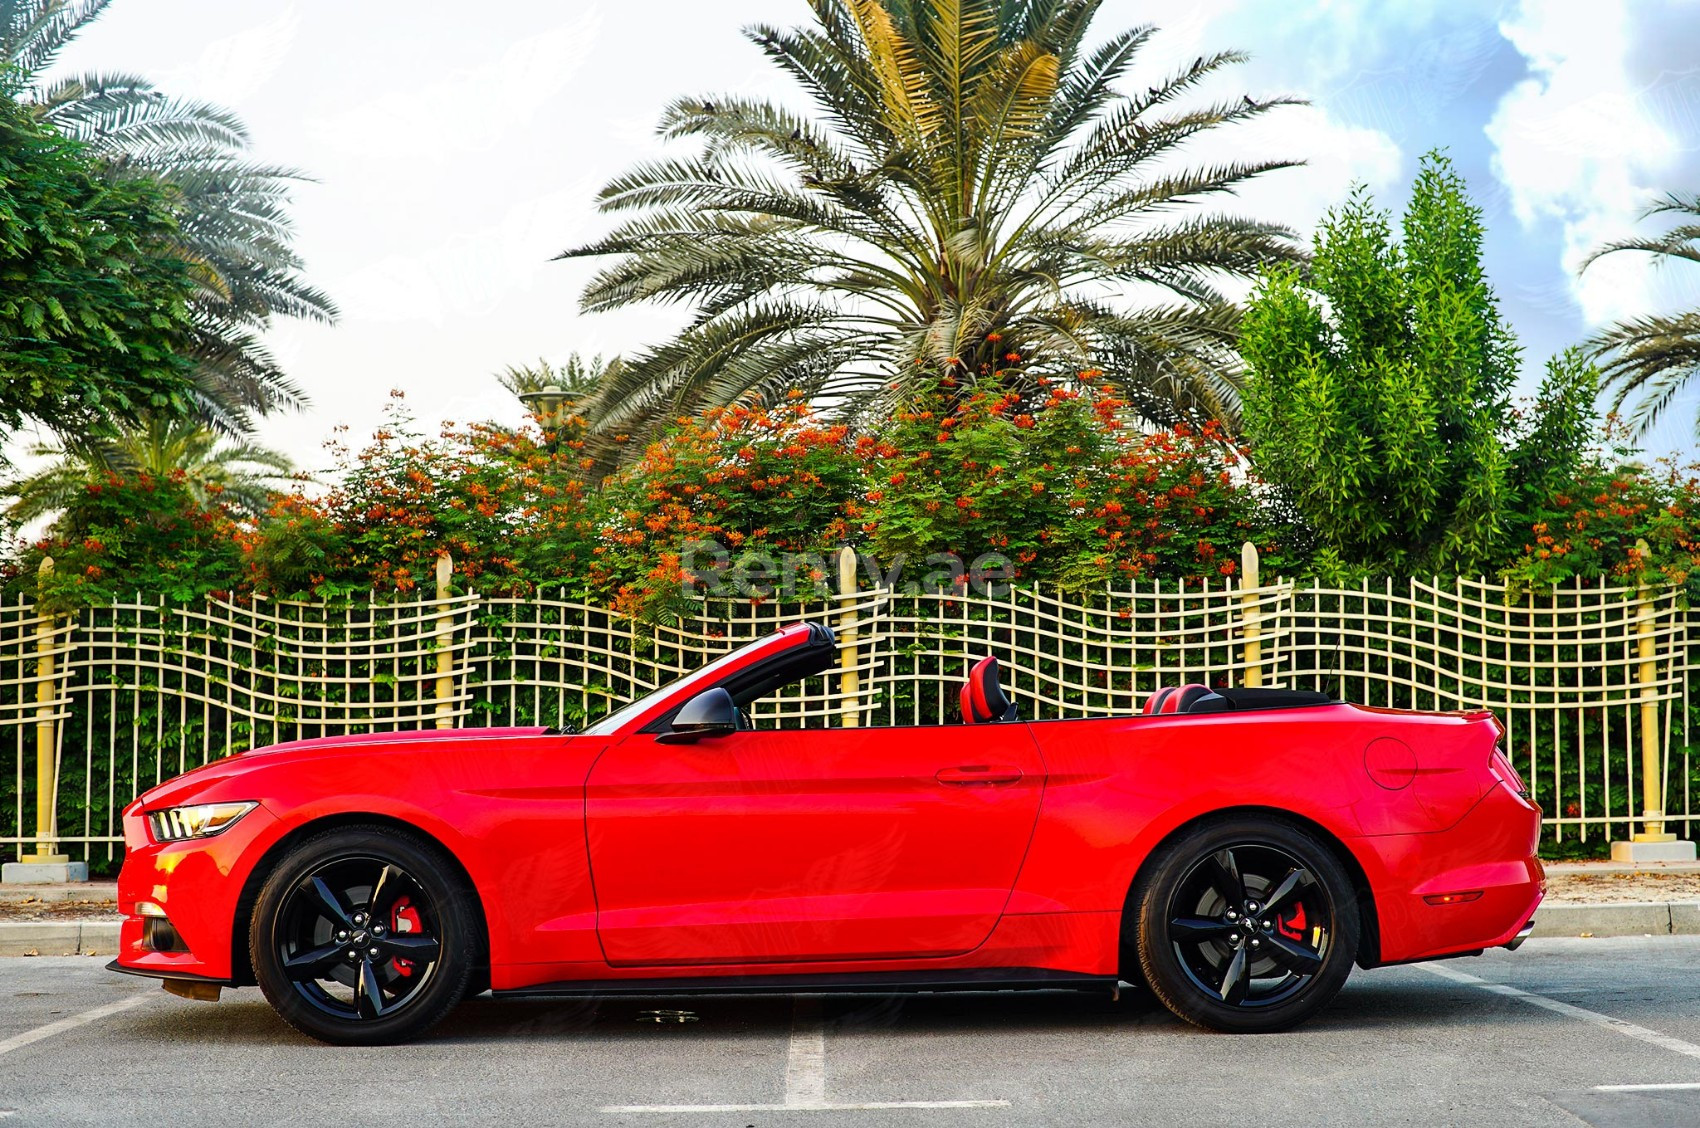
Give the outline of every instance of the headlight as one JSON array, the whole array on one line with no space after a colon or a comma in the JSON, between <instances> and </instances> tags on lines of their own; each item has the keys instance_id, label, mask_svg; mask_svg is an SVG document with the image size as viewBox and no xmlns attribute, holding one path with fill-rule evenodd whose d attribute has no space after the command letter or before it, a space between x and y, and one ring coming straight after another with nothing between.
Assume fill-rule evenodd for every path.
<instances>
[{"instance_id":1,"label":"headlight","mask_svg":"<svg viewBox=\"0 0 1700 1128\"><path fill-rule=\"evenodd\" d=\"M153 812L147 815L155 841L163 843L210 837L222 833L259 804L250 801L181 806Z\"/></svg>"}]
</instances>

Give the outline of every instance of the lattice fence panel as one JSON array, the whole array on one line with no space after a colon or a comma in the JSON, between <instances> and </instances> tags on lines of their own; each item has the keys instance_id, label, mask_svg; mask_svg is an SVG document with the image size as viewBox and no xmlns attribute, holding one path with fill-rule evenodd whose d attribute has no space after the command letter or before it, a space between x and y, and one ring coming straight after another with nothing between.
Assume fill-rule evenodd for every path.
<instances>
[{"instance_id":1,"label":"lattice fence panel","mask_svg":"<svg viewBox=\"0 0 1700 1128\"><path fill-rule=\"evenodd\" d=\"M1251 672L1246 644L1254 627L1261 684L1320 689L1369 705L1424 709L1491 708L1507 725L1509 749L1546 812L1548 836L1565 843L1624 835L1640 807L1639 711L1648 702L1658 707L1669 820L1681 832L1690 824L1697 781L1689 746L1689 684L1700 664L1678 592L1575 586L1508 605L1502 587L1479 581L1385 581L1344 588L1276 581L1251 590L1217 579L1142 584L1091 595L1020 589L998 598L865 591L808 604L704 602L676 623L646 628L605 609L545 593L531 600L469 596L410 602L366 600L343 606L280 602L171 606L144 596L49 625L24 603L0 607L0 843L25 844L34 832L34 770L38 714L58 722L58 838L83 855L110 861L119 840L118 813L135 793L178 772L235 751L292 739L433 726L582 725L746 642L801 618L832 624L847 643L842 665L765 701L753 718L758 727L951 724L968 663L995 653L1025 717L1124 715L1166 683L1245 684ZM36 701L42 645L57 664L45 706Z\"/></svg>"}]
</instances>

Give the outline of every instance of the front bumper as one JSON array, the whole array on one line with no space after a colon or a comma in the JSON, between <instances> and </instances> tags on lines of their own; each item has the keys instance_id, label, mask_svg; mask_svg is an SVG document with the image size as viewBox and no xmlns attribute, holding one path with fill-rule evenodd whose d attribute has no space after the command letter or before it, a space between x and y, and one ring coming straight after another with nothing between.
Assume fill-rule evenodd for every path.
<instances>
[{"instance_id":1,"label":"front bumper","mask_svg":"<svg viewBox=\"0 0 1700 1128\"><path fill-rule=\"evenodd\" d=\"M145 978L165 980L181 980L219 987L234 987L239 985L229 979L217 979L194 973L174 970L170 971L128 966L121 963L119 959L114 959L104 966L106 970Z\"/></svg>"},{"instance_id":2,"label":"front bumper","mask_svg":"<svg viewBox=\"0 0 1700 1128\"><path fill-rule=\"evenodd\" d=\"M124 812L126 858L117 883L118 909L124 915L117 958L108 966L113 970L156 978L195 980L235 986L235 920L242 889L254 863L278 833L278 820L261 805L216 837L172 843L156 843L151 839L138 803ZM175 951L159 951L150 942L148 920L136 911L139 902L148 902L161 908L178 940Z\"/></svg>"}]
</instances>

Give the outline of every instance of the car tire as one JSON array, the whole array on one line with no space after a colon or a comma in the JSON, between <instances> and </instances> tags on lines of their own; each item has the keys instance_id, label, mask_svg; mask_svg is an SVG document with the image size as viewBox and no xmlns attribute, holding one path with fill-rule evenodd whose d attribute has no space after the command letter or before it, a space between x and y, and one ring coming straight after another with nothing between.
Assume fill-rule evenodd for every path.
<instances>
[{"instance_id":1,"label":"car tire","mask_svg":"<svg viewBox=\"0 0 1700 1128\"><path fill-rule=\"evenodd\" d=\"M1359 945L1361 928L1356 889L1335 851L1307 830L1275 819L1238 818L1203 824L1162 845L1147 862L1129 898L1131 936L1124 937L1154 995L1174 1014L1207 1030L1234 1033L1264 1033L1285 1030L1312 1017L1335 997L1350 973Z\"/></svg>"},{"instance_id":2,"label":"car tire","mask_svg":"<svg viewBox=\"0 0 1700 1128\"><path fill-rule=\"evenodd\" d=\"M482 963L482 930L475 892L452 860L426 838L395 828L375 825L338 828L314 835L295 845L266 878L248 928L250 956L258 985L277 1013L294 1028L318 1040L339 1045L383 1045L414 1039L436 1024L465 997Z\"/></svg>"}]
</instances>

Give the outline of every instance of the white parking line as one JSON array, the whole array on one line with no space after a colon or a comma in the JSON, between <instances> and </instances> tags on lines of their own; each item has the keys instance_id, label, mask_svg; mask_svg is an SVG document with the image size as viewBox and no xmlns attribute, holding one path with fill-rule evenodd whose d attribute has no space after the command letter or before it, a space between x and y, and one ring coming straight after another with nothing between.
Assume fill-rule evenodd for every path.
<instances>
[{"instance_id":1,"label":"white parking line","mask_svg":"<svg viewBox=\"0 0 1700 1128\"><path fill-rule=\"evenodd\" d=\"M819 998L800 997L795 1000L792 1029L788 1049L784 1105L788 1108L805 1108L826 1107L826 1093L825 1037Z\"/></svg>"},{"instance_id":2,"label":"white parking line","mask_svg":"<svg viewBox=\"0 0 1700 1128\"><path fill-rule=\"evenodd\" d=\"M784 1101L780 1104L631 1105L604 1106L601 1111L608 1113L696 1113L832 1111L857 1111L911 1109L931 1110L1001 1108L1010 1107L1007 1100L889 1101L833 1103L827 1099L825 1037L819 998L798 997L795 1002L787 1057Z\"/></svg>"},{"instance_id":3,"label":"white parking line","mask_svg":"<svg viewBox=\"0 0 1700 1128\"><path fill-rule=\"evenodd\" d=\"M138 1006L156 997L151 993L130 996L13 1036L0 1042L0 1055L4 1055L60 1033L110 1016Z\"/></svg>"},{"instance_id":4,"label":"white parking line","mask_svg":"<svg viewBox=\"0 0 1700 1128\"><path fill-rule=\"evenodd\" d=\"M1413 965L1439 977L1518 1000L1688 1057L1700 1059L1700 1046L1629 1022L1506 985L1484 980L1439 964L1426 962Z\"/></svg>"},{"instance_id":5,"label":"white parking line","mask_svg":"<svg viewBox=\"0 0 1700 1128\"><path fill-rule=\"evenodd\" d=\"M1661 1091L1700 1090L1700 1081L1691 1083L1662 1083L1640 1084L1604 1085L1594 1086L1595 1091L1608 1092L1638 1092Z\"/></svg>"}]
</instances>

